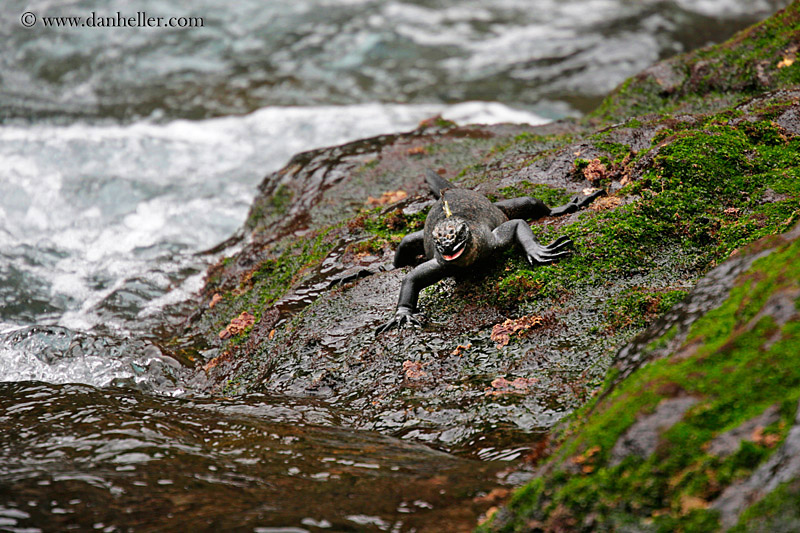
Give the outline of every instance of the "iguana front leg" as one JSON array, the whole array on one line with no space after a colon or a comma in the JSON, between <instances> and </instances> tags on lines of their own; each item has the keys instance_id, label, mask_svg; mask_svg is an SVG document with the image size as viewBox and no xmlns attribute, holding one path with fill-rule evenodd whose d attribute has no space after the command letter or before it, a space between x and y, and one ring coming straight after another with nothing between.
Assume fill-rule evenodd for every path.
<instances>
[{"instance_id":1,"label":"iguana front leg","mask_svg":"<svg viewBox=\"0 0 800 533\"><path fill-rule=\"evenodd\" d=\"M424 231L422 230L406 235L402 240L395 251L393 263L394 267L398 268L411 265L417 262L417 257L425 254L424 247Z\"/></svg>"},{"instance_id":2,"label":"iguana front leg","mask_svg":"<svg viewBox=\"0 0 800 533\"><path fill-rule=\"evenodd\" d=\"M422 325L420 321L415 315L420 291L424 288L434 284L447 276L450 269L438 263L434 258L419 265L406 275L402 284L395 314L393 318L376 329L376 335L395 327L401 327L407 324L418 326Z\"/></svg>"},{"instance_id":3,"label":"iguana front leg","mask_svg":"<svg viewBox=\"0 0 800 533\"><path fill-rule=\"evenodd\" d=\"M569 237L563 236L546 246L538 242L527 222L520 219L516 219L503 223L491 232L494 238L493 247L498 250L507 248L514 242L519 243L525 251L526 257L532 265L550 263L570 255L569 247L573 244Z\"/></svg>"}]
</instances>

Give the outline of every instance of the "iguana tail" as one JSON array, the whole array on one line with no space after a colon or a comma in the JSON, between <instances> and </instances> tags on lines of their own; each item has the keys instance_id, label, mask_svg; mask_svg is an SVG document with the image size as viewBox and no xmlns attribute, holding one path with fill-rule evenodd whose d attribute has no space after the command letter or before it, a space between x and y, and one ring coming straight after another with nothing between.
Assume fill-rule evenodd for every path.
<instances>
[{"instance_id":1,"label":"iguana tail","mask_svg":"<svg viewBox=\"0 0 800 533\"><path fill-rule=\"evenodd\" d=\"M456 188L454 185L442 177L431 169L426 169L426 180L435 198L439 199L441 195L441 191L445 189Z\"/></svg>"}]
</instances>

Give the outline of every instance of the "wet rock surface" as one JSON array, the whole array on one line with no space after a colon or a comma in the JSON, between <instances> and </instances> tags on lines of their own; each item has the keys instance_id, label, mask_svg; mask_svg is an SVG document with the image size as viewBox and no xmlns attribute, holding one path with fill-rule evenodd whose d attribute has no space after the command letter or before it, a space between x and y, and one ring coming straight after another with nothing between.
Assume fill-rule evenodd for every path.
<instances>
[{"instance_id":1,"label":"wet rock surface","mask_svg":"<svg viewBox=\"0 0 800 533\"><path fill-rule=\"evenodd\" d=\"M800 473L797 468L798 396L800 390L797 357L800 340L800 237L800 190L773 189L766 172L754 177L763 191L749 208L711 201L694 224L705 224L714 209L728 217L752 216L759 206L786 204L782 228L728 254L727 260L710 262L711 270L677 303L617 353L601 392L559 429L529 483L482 528L488 531L718 531L795 531L800 523ZM632 112L681 112L673 117L646 115L611 128L656 121L662 127L652 138L651 147L624 168L634 180L646 179L654 167L660 177L673 161L682 180L703 172L704 161L715 145L730 157L735 151L711 140L732 128L753 131L768 123L781 128L775 146L796 135L798 99L795 74L785 70L794 64L799 7L797 2L771 19L740 34L727 43L669 60L628 81L594 115L611 121ZM736 182L739 195L749 195L737 180L747 165L729 174L722 163L707 175L720 184ZM797 159L770 158L769 168L787 175L795 174ZM705 139L686 150L675 148L692 137ZM707 121L709 113L717 117L716 126ZM642 206L647 194L632 204ZM654 194L669 195L668 187ZM686 214L676 209L675 219ZM759 52L774 49L774 55Z\"/></svg>"},{"instance_id":2,"label":"wet rock surface","mask_svg":"<svg viewBox=\"0 0 800 533\"><path fill-rule=\"evenodd\" d=\"M697 283L680 305L671 309L638 336L622 347L615 357L613 365L619 372L614 379L614 383L619 383L647 362L666 356L685 357L697 346L685 345L685 340L693 323L710 310L716 307L727 297L739 274L747 270L761 255L757 253L734 257L714 269L701 279ZM670 331L669 339L658 345L652 345L652 339L664 337Z\"/></svg>"},{"instance_id":3,"label":"wet rock surface","mask_svg":"<svg viewBox=\"0 0 800 533\"><path fill-rule=\"evenodd\" d=\"M712 503L711 508L720 512L720 523L724 529L728 529L736 524L742 511L760 500L773 491L781 484L800 478L800 409L794 421L794 425L781 445L770 458L765 462L746 480L742 483L730 486Z\"/></svg>"},{"instance_id":4,"label":"wet rock surface","mask_svg":"<svg viewBox=\"0 0 800 533\"><path fill-rule=\"evenodd\" d=\"M647 458L655 452L663 433L680 421L687 410L698 402L697 398L687 397L666 399L660 403L653 413L644 416L635 422L617 442L611 452L610 466L617 466L627 457L635 455L641 458Z\"/></svg>"},{"instance_id":5,"label":"wet rock surface","mask_svg":"<svg viewBox=\"0 0 800 533\"><path fill-rule=\"evenodd\" d=\"M751 419L732 429L721 434L716 437L708 444L708 453L722 457L730 455L736 452L740 446L743 440L748 440L753 441L759 429L774 424L780 420L780 413L777 406L771 406L758 416Z\"/></svg>"},{"instance_id":6,"label":"wet rock surface","mask_svg":"<svg viewBox=\"0 0 800 533\"><path fill-rule=\"evenodd\" d=\"M374 336L374 328L392 314L405 270L388 270L397 241L423 220L431 199L423 180L423 168L466 169L463 176L451 178L495 198L525 194L528 183L557 195L549 204L559 203L593 185L575 167L576 154L591 157L606 153L585 142L552 149L558 138L571 138L578 131L574 125L556 124L542 127L502 126L461 128L445 125L431 132L425 129L405 135L382 137L298 156L283 170L265 179L250 216L251 233L239 253L212 269L203 297L211 306L196 314L194 327L211 347L200 382L213 393L263 392L320 398L353 415L348 420L353 426L426 442L447 450L459 450L486 456L511 444L533 441L575 407L599 384L614 350L637 330L630 327L604 329L607 302L633 287L659 291L689 286L696 274L691 271L676 272L681 253L659 260L652 270L617 274L553 298L496 302L490 293L506 274L525 266L516 250L469 276L447 280L424 292L419 304L431 320L423 330L409 329ZM261 271L269 276L282 267L274 262L289 247L314 241L320 252L298 260L303 264L266 298L259 296ZM544 316L543 324L513 337L507 346L499 347L490 339L493 326L527 315ZM590 210L536 223L541 230L559 232L558 228L598 214ZM251 329L231 342L227 333L243 312L258 317ZM633 132L629 129L612 133L614 139L645 143L659 126ZM491 385L497 378L527 380L524 391L499 390ZM526 162L522 155L534 160L517 171L499 167L499 163ZM380 204L393 191L404 191L400 201ZM403 364L419 365L422 370L410 378ZM525 291L535 295L534 284Z\"/></svg>"},{"instance_id":7,"label":"wet rock surface","mask_svg":"<svg viewBox=\"0 0 800 533\"><path fill-rule=\"evenodd\" d=\"M264 178L235 252L210 269L201 297L203 302L171 349L198 362L198 374L190 385L221 396L257 392L317 398L346 413L349 425L429 443L441 449L479 455L540 439L553 425L594 394L613 360L616 381L622 381L643 364L665 356L682 343L694 320L726 298L730 280L750 266L757 256L735 257L698 285L687 303L654 324L642 338L667 337L660 345L636 339L614 358L616 352L682 298L712 266L757 237L787 229L794 209L791 176L774 169L779 164L794 165L792 122L799 96L795 90L783 89L759 95L717 115L688 112L672 116L648 115L598 129L570 121L535 127L512 125L459 127L435 117L409 133L377 137L297 155L284 169ZM533 195L554 207L591 188L604 187L609 195L577 214L534 221L531 229L545 243L567 234L576 244L573 256L554 265L529 268L514 249L460 279L448 279L422 292L420 306L430 320L424 329L372 334L393 312L404 271L390 269L394 249L405 234L421 229L431 198L422 175L431 167L459 186L474 189L494 200ZM492 341L493 327L528 316L541 318L537 326L512 336L504 347ZM525 383L520 389L492 385L498 382Z\"/></svg>"},{"instance_id":8,"label":"wet rock surface","mask_svg":"<svg viewBox=\"0 0 800 533\"><path fill-rule=\"evenodd\" d=\"M694 223L668 213L673 207L645 207L659 198L643 184L661 174L685 136L670 134L673 129L699 127L701 136L708 118L702 115L617 125L597 132L583 131L577 125L457 127L440 122L407 134L380 137L299 155L286 168L266 178L251 213L241 250L212 268L202 296L207 304L194 315L187 333L204 360L194 385L224 395L253 391L322 398L336 408L351 412L350 425L426 442L446 450L473 453L537 439L565 415L582 404L600 384L615 352L692 287L708 265L709 244L720 238L704 236L694 243L680 240ZM375 337L374 329L391 315L405 270L391 270L393 250L403 235L420 229L431 200L422 176L425 168L435 168L457 183L496 199L534 194L554 206L599 184L611 193L580 213L533 222L533 229L546 243L566 233L577 243L574 256L558 264L530 269L515 250L461 278L447 280L423 292L419 305L431 320L423 330L408 329ZM637 339L618 354L614 363L620 381L645 362L662 356L681 343L692 321L726 297L730 282L758 256L741 256L723 264L696 287L687 303L652 326L645 338L673 330L665 346L645 346ZM750 103L748 112L726 127L733 133L767 121L763 102L780 102L783 115L796 106L794 92L783 91ZM492 329L508 319L542 316L543 322L499 348L491 339ZM791 196L769 189L752 191L762 209L790 204ZM656 231L645 245L630 239L630 232L653 232L648 208L677 228ZM509 395L491 385L498 378L536 383ZM720 224L738 223L734 215L720 221L687 211L716 233ZM420 375L409 380L403 364L421 365ZM741 196L734 189L719 211ZM752 212L756 224L763 225L763 215ZM708 170L715 173L719 162L708 161ZM730 213L750 212L744 205ZM784 137L792 133L772 125ZM241 316L252 319L241 328Z\"/></svg>"},{"instance_id":9,"label":"wet rock surface","mask_svg":"<svg viewBox=\"0 0 800 533\"><path fill-rule=\"evenodd\" d=\"M800 379L796 370L800 328L800 224L789 232L757 241L730 261L734 264L748 263L746 270L720 265L662 320L672 320L672 327L649 329L637 338L636 346L663 345L666 337L674 344L663 359L653 359L627 374L627 379L610 379L597 402L580 411L559 447L554 449L552 457L537 468L533 480L509 507L496 514L489 531L516 531L523 524L534 530L554 531L563 526L573 530L620 529L639 531L696 527L703 531L792 531L798 522L797 502L799 472L800 421L797 403ZM726 296L692 319L687 335L671 337L685 319L684 307L692 307L708 279L718 279L728 288ZM630 344L620 353L629 353Z\"/></svg>"},{"instance_id":10,"label":"wet rock surface","mask_svg":"<svg viewBox=\"0 0 800 533\"><path fill-rule=\"evenodd\" d=\"M336 411L337 423L484 459L550 458L487 528L499 530L689 529L712 530L739 519L722 516L714 505L729 488L745 482L788 440L794 423L800 377L793 360L797 339L797 288L800 146L795 125L800 96L790 83L800 67L755 53L744 58L758 75L752 84L731 73L729 60L743 50L754 51L750 38L772 36L780 49L800 19L795 5L758 28L751 28L725 45L675 59L622 87L586 123L564 122L541 126L457 126L434 118L408 134L379 137L300 155L263 181L237 250L210 269L199 308L171 348L198 363L194 385L218 397L259 392L315 402ZM476 189L494 201L532 194L553 207L590 188L603 187L609 195L580 213L533 222L532 230L545 243L565 234L575 242L575 254L557 264L529 268L514 250L462 278L446 280L422 292L419 305L430 321L425 327L374 335L374 329L392 314L404 271L389 269L394 249L405 234L421 229L430 200L422 176L431 167L461 187ZM494 333L505 324L524 323L500 343ZM588 402L567 425L552 434L553 425ZM702 84L719 67L715 52L724 63L723 76ZM738 508L751 497L729 496ZM778 414L757 418L777 404ZM681 64L686 76L670 75Z\"/></svg>"}]
</instances>

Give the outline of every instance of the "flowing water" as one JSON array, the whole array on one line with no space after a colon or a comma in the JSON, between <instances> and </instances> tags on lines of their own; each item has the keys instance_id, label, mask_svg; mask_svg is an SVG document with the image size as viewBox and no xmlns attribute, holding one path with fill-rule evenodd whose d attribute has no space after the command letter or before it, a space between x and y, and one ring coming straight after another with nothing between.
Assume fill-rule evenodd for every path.
<instances>
[{"instance_id":1,"label":"flowing water","mask_svg":"<svg viewBox=\"0 0 800 533\"><path fill-rule=\"evenodd\" d=\"M0 442L0 498L0 529L27 524L47 524L45 529L186 531L211 530L299 531L329 529L334 531L424 529L429 525L469 519L477 512L459 499L485 489L487 474L497 468L447 455L420 445L369 433L356 433L338 428L336 415L327 410L285 399L253 397L234 402L166 399L110 387L101 394L86 385L52 385L28 382L0 384L1 419L6 435L16 435Z\"/></svg>"},{"instance_id":2,"label":"flowing water","mask_svg":"<svg viewBox=\"0 0 800 533\"><path fill-rule=\"evenodd\" d=\"M396 3L364 0L244 1L231 6L211 0L184 2L101 0L4 2L0 24L0 520L0 530L148 530L225 529L269 531L356 530L421 530L445 523L468 528L489 504L472 500L497 484L504 463L454 457L415 443L346 429L348 414L296 399L257 397L213 401L193 393L190 366L161 352L157 340L182 319L221 243L238 232L260 179L299 151L414 127L419 121L440 113L459 122L535 122L588 112L614 85L660 58L715 41L785 5L780 0L562 0L524 1L424 0ZM123 16L202 17L202 28L117 28L59 25L51 17L113 17ZM23 12L37 17L33 27L23 27Z\"/></svg>"}]
</instances>

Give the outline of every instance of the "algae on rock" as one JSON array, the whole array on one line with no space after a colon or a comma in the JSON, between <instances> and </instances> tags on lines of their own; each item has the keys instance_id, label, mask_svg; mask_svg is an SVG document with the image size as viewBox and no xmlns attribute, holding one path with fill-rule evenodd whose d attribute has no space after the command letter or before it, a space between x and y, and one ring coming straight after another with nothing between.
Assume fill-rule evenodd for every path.
<instances>
[{"instance_id":1,"label":"algae on rock","mask_svg":"<svg viewBox=\"0 0 800 533\"><path fill-rule=\"evenodd\" d=\"M538 127L504 125L463 127L432 121L407 134L384 136L302 154L263 181L246 226L247 238L240 251L211 268L202 296L204 303L187 327L197 350L209 355L201 371L211 392L229 394L257 391L314 398L336 410L340 423L422 441L440 448L492 456L489 450L538 439L600 387L616 351L693 287L700 277L748 242L787 230L797 218L800 174L800 126L797 90L777 90L738 102L761 88L738 84L717 104L691 108L708 93L679 99L683 116L647 115L595 130L588 123L560 122ZM532 268L510 252L478 274L425 290L419 302L434 324L412 334L389 333L375 340L372 329L392 312L402 271L380 272L403 233L416 229L431 201L422 178L425 167L443 169L454 182L499 199L532 191L555 200L593 186L606 187L610 196L586 212L534 222L533 231L545 241L566 234L575 242L575 255L556 264ZM752 28L719 50L750 46L748 35L779 42L797 23L797 2L762 29ZM490 338L495 325L534 314L544 319L499 349ZM629 107L621 90L597 116L608 122L635 108L651 113L673 105L670 94L658 96L661 105ZM253 326L232 338L220 339L219 332L244 311L256 317ZM786 87L799 66L789 65L769 79L774 88ZM355 281L330 289L329 282L342 276ZM503 383L524 383L525 387L509 388ZM365 269L376 274L359 279Z\"/></svg>"},{"instance_id":2,"label":"algae on rock","mask_svg":"<svg viewBox=\"0 0 800 533\"><path fill-rule=\"evenodd\" d=\"M800 352L800 224L788 233L763 239L734 258L745 269L720 266L715 278L733 283L725 299L692 321L668 357L648 361L622 380L611 378L599 398L580 409L562 435L563 442L539 469L537 479L514 495L511 501L485 528L492 531L570 530L707 531L732 527L750 504L769 494L769 499L742 515L741 530L781 523L782 518L766 512L776 508L797 509L790 495L796 493L796 482L800 477L800 461L796 460L800 442L800 368L797 357ZM653 328L644 333L642 342L658 343L672 328ZM677 312L673 326L683 327Z\"/></svg>"},{"instance_id":3,"label":"algae on rock","mask_svg":"<svg viewBox=\"0 0 800 533\"><path fill-rule=\"evenodd\" d=\"M800 365L800 181L797 139L800 134L800 71L794 61L800 42L800 2L794 4L725 43L662 62L622 85L594 114L594 120L617 121L636 113L663 113L634 119L599 132L607 137L626 127L657 123L664 127L652 138L651 147L633 156L634 180L619 193L640 196L628 210L645 210L653 226L630 233L633 241L650 250L662 235L692 246L701 267L718 265L691 290L688 296L618 352L598 394L555 431L546 459L537 464L534 479L481 527L487 531L712 531L732 528L737 531L794 531L800 523L797 503L800 441ZM664 112L683 113L674 118Z\"/></svg>"}]
</instances>

